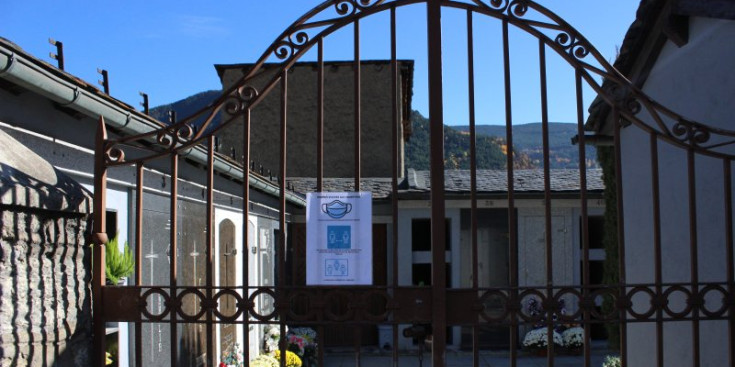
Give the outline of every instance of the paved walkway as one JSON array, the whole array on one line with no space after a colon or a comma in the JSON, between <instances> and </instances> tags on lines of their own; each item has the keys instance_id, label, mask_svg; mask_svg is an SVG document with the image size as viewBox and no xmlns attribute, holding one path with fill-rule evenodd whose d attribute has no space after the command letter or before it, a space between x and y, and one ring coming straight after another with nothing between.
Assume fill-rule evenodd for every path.
<instances>
[{"instance_id":1,"label":"paved walkway","mask_svg":"<svg viewBox=\"0 0 735 367\"><path fill-rule=\"evenodd\" d=\"M361 367L386 367L392 365L392 356L388 353L368 352L361 355L360 363ZM488 352L482 351L480 355L480 367L510 367L510 361L506 352ZM352 367L356 366L355 356L348 353L332 353L325 356L325 367ZM464 352L447 351L447 367L472 367L472 353ZM517 361L517 367L547 367L547 358L529 356L520 351ZM556 356L553 363L553 367L584 367L584 360L582 356ZM420 367L419 360L415 354L411 355L401 353L398 362L399 367ZM614 354L604 350L592 350L590 367L601 367L606 354ZM430 355L427 351L424 356L422 367L431 367Z\"/></svg>"}]
</instances>

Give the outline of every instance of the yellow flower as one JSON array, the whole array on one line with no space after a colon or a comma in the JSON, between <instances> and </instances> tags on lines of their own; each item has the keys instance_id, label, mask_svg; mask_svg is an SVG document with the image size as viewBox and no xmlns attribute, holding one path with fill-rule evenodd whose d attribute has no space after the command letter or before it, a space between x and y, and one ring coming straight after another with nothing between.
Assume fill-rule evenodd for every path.
<instances>
[{"instance_id":1,"label":"yellow flower","mask_svg":"<svg viewBox=\"0 0 735 367\"><path fill-rule=\"evenodd\" d=\"M294 353L290 351L286 350L286 367L300 367L302 366L302 362L300 358ZM280 350L276 350L274 355L276 359L276 360L280 361Z\"/></svg>"}]
</instances>

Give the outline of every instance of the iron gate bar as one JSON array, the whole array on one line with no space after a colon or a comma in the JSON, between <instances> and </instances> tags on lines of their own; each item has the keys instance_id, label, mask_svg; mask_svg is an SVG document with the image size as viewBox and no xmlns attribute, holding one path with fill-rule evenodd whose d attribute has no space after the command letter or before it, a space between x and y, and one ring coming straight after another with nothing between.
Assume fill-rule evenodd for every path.
<instances>
[{"instance_id":1,"label":"iron gate bar","mask_svg":"<svg viewBox=\"0 0 735 367\"><path fill-rule=\"evenodd\" d=\"M207 147L208 153L207 176L206 183L207 187L206 202L206 213L207 217L205 226L206 234L206 295L208 299L213 299L212 288L214 286L213 275L214 268L213 263L214 229L214 196L213 192L214 186L214 135L209 135ZM207 363L211 366L215 366L215 351L213 329L213 314L211 310L206 312L207 328L206 326L207 345ZM244 216L243 227L247 228L247 216ZM247 238L243 238L243 243L247 243ZM244 207L247 207L247 201L244 201ZM243 251L246 255L244 256L247 260L247 251ZM197 287L198 283L193 285ZM244 182L249 182L245 179ZM219 250L222 250L220 246Z\"/></svg>"},{"instance_id":2,"label":"iron gate bar","mask_svg":"<svg viewBox=\"0 0 735 367\"><path fill-rule=\"evenodd\" d=\"M353 105L354 109L354 154L355 192L360 192L361 164L361 72L360 49L360 20L358 17L353 23L353 27L354 68L354 101ZM355 365L357 367L361 367L361 342L362 328L358 326L353 328L353 334Z\"/></svg>"},{"instance_id":3,"label":"iron gate bar","mask_svg":"<svg viewBox=\"0 0 735 367\"><path fill-rule=\"evenodd\" d=\"M360 42L360 20L358 17L354 22L354 39L353 43L354 51L354 109L354 156L355 178L355 192L360 192L361 164L361 80Z\"/></svg>"},{"instance_id":4,"label":"iron gate bar","mask_svg":"<svg viewBox=\"0 0 735 367\"><path fill-rule=\"evenodd\" d=\"M139 287L143 285L142 278L142 265L143 261L142 238L142 223L143 201L144 175L144 165L142 161L136 164L136 196L135 219L135 255L136 259L135 264L135 285ZM135 360L136 366L142 366L142 323L138 320L135 324Z\"/></svg>"},{"instance_id":5,"label":"iron gate bar","mask_svg":"<svg viewBox=\"0 0 735 367\"><path fill-rule=\"evenodd\" d=\"M106 233L106 194L107 172L103 158L106 154L105 145L107 135L104 118L100 116L95 137L94 189L95 195L93 208L95 214L93 224L92 240L94 245L92 273L93 311L93 333L95 337L93 355L93 362L102 367L105 362L105 324L101 310L104 310L102 292L106 280L105 267L105 245L109 239Z\"/></svg>"},{"instance_id":6,"label":"iron gate bar","mask_svg":"<svg viewBox=\"0 0 735 367\"><path fill-rule=\"evenodd\" d=\"M735 366L735 299L732 298L735 293L735 269L733 258L735 254L733 243L732 184L731 160L723 159L724 198L725 236L725 242L727 261L726 260L727 287L730 297L728 329L729 341L730 346L729 351L729 360L730 366Z\"/></svg>"},{"instance_id":7,"label":"iron gate bar","mask_svg":"<svg viewBox=\"0 0 735 367\"><path fill-rule=\"evenodd\" d=\"M171 174L170 178L171 184L170 215L169 254L170 279L169 302L174 303L173 300L177 293L177 266L178 244L177 233L178 227L177 223L178 211L177 205L178 193L178 153L171 154ZM169 315L171 354L171 364L176 363L178 354L177 329L177 319L175 310L178 305L172 305L172 310Z\"/></svg>"},{"instance_id":8,"label":"iron gate bar","mask_svg":"<svg viewBox=\"0 0 735 367\"><path fill-rule=\"evenodd\" d=\"M544 184L544 217L545 239L546 279L546 291L549 301L551 301L553 292L553 253L552 242L551 201L550 166L549 155L549 138L547 92L546 69L545 45L543 41L539 39L538 45L540 80L541 111L542 127L542 137ZM547 315L547 366L553 367L554 363L554 354L555 344L553 341L554 323L554 319L553 315L556 310L556 304L549 302L549 307L545 307Z\"/></svg>"},{"instance_id":9,"label":"iron gate bar","mask_svg":"<svg viewBox=\"0 0 735 367\"><path fill-rule=\"evenodd\" d=\"M323 192L324 162L324 74L324 61L323 38L318 39L317 60L317 119L317 171L316 175L317 179L316 192ZM317 336L319 346L324 346L325 342L324 327L319 324ZM317 360L319 365L324 365L324 348L317 348Z\"/></svg>"},{"instance_id":10,"label":"iron gate bar","mask_svg":"<svg viewBox=\"0 0 735 367\"><path fill-rule=\"evenodd\" d=\"M445 366L446 330L446 289L445 240L444 164L443 105L442 74L441 0L429 0L425 3L427 7L428 59L428 93L430 133L431 213L432 292L433 300L432 307L433 321L432 330L437 331L432 334L432 366Z\"/></svg>"},{"instance_id":11,"label":"iron gate bar","mask_svg":"<svg viewBox=\"0 0 735 367\"><path fill-rule=\"evenodd\" d=\"M513 139L512 122L513 124L510 66L509 37L508 20L503 18L502 27L503 63L504 67L504 91L506 123L506 145L508 149L506 155L506 161L508 196L508 221L510 247L510 286L517 290L511 292L511 302L514 306L510 311L511 324L510 331L510 359L511 367L517 367L517 341L518 337L517 322L517 313L522 309L514 307L519 301L517 288L519 283L517 274L518 270L518 248L517 235L516 231L514 175L513 157L511 149L513 146Z\"/></svg>"},{"instance_id":12,"label":"iron gate bar","mask_svg":"<svg viewBox=\"0 0 735 367\"><path fill-rule=\"evenodd\" d=\"M658 145L658 138L653 134L649 134L650 139L651 169L652 181L653 221L654 267L657 301L662 301L663 293L661 284L663 280L662 273L661 225L659 170ZM664 367L664 358L663 343L664 339L662 317L663 319L663 309L659 308L656 313L656 335L657 341L656 345L657 367Z\"/></svg>"},{"instance_id":13,"label":"iron gate bar","mask_svg":"<svg viewBox=\"0 0 735 367\"><path fill-rule=\"evenodd\" d=\"M590 282L589 255L589 230L588 225L587 178L586 153L586 144L584 130L584 121L583 98L582 82L580 70L575 67L575 88L577 120L578 152L579 161L580 185L581 226L583 266L582 267L582 302L586 303L591 302L589 288L591 286ZM590 311L585 307L582 314L584 333L583 348L584 352L584 367L591 367L591 350L590 346L591 342Z\"/></svg>"},{"instance_id":14,"label":"iron gate bar","mask_svg":"<svg viewBox=\"0 0 735 367\"><path fill-rule=\"evenodd\" d=\"M244 114L243 145L243 174L242 191L243 199L242 244L243 242L242 250L243 254L242 259L242 265L243 269L242 276L242 287L243 303L248 300L250 295L249 258L251 255L250 246L260 247L258 238L256 237L253 244L250 243L250 228L249 224L250 206L250 187L249 183L250 169L248 168L250 164L250 136L251 118L249 107ZM250 361L250 331L246 324L250 319L250 314L246 311L242 313L242 318L246 325L242 328L243 340L243 361ZM256 262L258 259L257 250L253 255ZM251 306L255 309L254 301ZM253 235L257 237L257 230Z\"/></svg>"},{"instance_id":15,"label":"iron gate bar","mask_svg":"<svg viewBox=\"0 0 735 367\"><path fill-rule=\"evenodd\" d=\"M323 39L319 39L318 44L318 59L317 63L318 67L317 96L317 188L317 192L323 192L324 162L323 158L324 154L324 70Z\"/></svg>"},{"instance_id":16,"label":"iron gate bar","mask_svg":"<svg viewBox=\"0 0 735 367\"><path fill-rule=\"evenodd\" d=\"M478 293L478 254L477 231L478 224L477 213L477 173L475 112L474 57L473 26L473 14L471 10L467 10L466 15L467 37L468 63L468 96L470 155L470 223L472 262L472 287L474 291L475 297ZM479 325L474 325L472 329L473 361L473 367L479 367Z\"/></svg>"},{"instance_id":17,"label":"iron gate bar","mask_svg":"<svg viewBox=\"0 0 735 367\"><path fill-rule=\"evenodd\" d=\"M690 299L692 307L693 317L692 323L693 331L692 335L693 341L693 365L696 367L700 366L700 337L699 308L703 301L699 295L698 256L697 220L696 215L696 180L695 173L694 150L690 147L687 152L688 189L689 223L690 249L691 290L692 294Z\"/></svg>"},{"instance_id":18,"label":"iron gate bar","mask_svg":"<svg viewBox=\"0 0 735 367\"><path fill-rule=\"evenodd\" d=\"M282 295L285 291L285 270L286 264L285 260L287 252L286 247L286 201L287 137L287 104L288 68L281 73L281 105L280 128L280 161L279 176L278 180L280 189L279 216L279 225L278 248L276 252L278 259L278 280L275 284L278 292ZM280 319L279 323L280 331L280 335L286 336L286 326L284 321L284 317L288 311L288 304L282 296L276 298L275 306ZM280 338L279 342L280 358L281 367L286 367L286 338Z\"/></svg>"},{"instance_id":19,"label":"iron gate bar","mask_svg":"<svg viewBox=\"0 0 735 367\"><path fill-rule=\"evenodd\" d=\"M391 89L392 127L391 136L392 144L391 199L392 247L392 278L390 282L386 278L386 283L391 286L388 294L395 294L398 286L398 237L399 233L398 218L398 176L399 172L398 155L398 146L399 142L398 129L399 123L403 126L403 122L399 114L398 101L400 84L399 84L397 58L396 31L396 10L393 6L390 10L390 41ZM391 358L393 367L398 367L398 346L399 340L398 325L394 323L391 326L391 337L392 343ZM384 348L380 344L378 348Z\"/></svg>"},{"instance_id":20,"label":"iron gate bar","mask_svg":"<svg viewBox=\"0 0 735 367\"><path fill-rule=\"evenodd\" d=\"M623 210L623 195L621 153L621 140L620 136L622 125L622 121L617 106L613 105L612 114L613 127L614 131L616 188L617 214L618 266L619 271L617 304L620 333L620 339L621 367L627 367L627 339L626 308L630 305L625 302L625 290L624 285L626 284L625 261L625 246L624 233Z\"/></svg>"}]
</instances>

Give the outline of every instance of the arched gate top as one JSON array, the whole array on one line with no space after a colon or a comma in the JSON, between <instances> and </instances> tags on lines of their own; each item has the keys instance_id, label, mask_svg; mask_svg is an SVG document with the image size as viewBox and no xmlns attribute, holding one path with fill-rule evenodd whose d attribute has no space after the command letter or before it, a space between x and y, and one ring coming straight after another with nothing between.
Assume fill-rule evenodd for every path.
<instances>
[{"instance_id":1,"label":"arched gate top","mask_svg":"<svg viewBox=\"0 0 735 367\"><path fill-rule=\"evenodd\" d=\"M278 83L283 72L287 71L312 48L332 33L365 17L387 11L394 12L398 7L427 3L432 0L327 0L302 16L278 36L241 80L234 85L208 106L172 125L154 131L107 141L105 148L105 163L110 166L132 164L187 150L234 121L259 103ZM553 50L569 63L604 101L618 112L622 118L644 130L676 145L715 157L731 158L735 156L722 148L735 144L735 131L710 127L702 123L686 119L650 98L611 65L583 35L563 19L548 9L531 0L440 0L442 7L460 9L494 18L522 30L536 38L547 47ZM270 80L258 89L250 82L263 72L265 63L273 57L278 65ZM149 152L132 160L125 159L126 146L144 147ZM224 110L230 117L218 126L211 126L214 117ZM638 114L644 110L650 115L653 125L642 120ZM604 87L595 80L598 75L606 82Z\"/></svg>"}]
</instances>

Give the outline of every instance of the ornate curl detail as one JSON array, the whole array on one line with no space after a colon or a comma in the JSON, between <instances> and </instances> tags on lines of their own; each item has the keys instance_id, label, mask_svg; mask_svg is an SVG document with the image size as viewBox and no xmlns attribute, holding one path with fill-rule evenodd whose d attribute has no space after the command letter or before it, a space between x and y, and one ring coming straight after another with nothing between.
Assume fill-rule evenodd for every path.
<instances>
[{"instance_id":1,"label":"ornate curl detail","mask_svg":"<svg viewBox=\"0 0 735 367\"><path fill-rule=\"evenodd\" d=\"M673 135L683 142L689 141L692 145L698 146L707 142L710 140L711 134L708 128L685 120L680 120L673 126L672 131Z\"/></svg>"},{"instance_id":2,"label":"ornate curl detail","mask_svg":"<svg viewBox=\"0 0 735 367\"><path fill-rule=\"evenodd\" d=\"M256 98L257 98L259 94L258 90L253 87L249 85L239 87L238 92L239 98L246 102L250 102Z\"/></svg>"},{"instance_id":3,"label":"ornate curl detail","mask_svg":"<svg viewBox=\"0 0 735 367\"><path fill-rule=\"evenodd\" d=\"M125 155L123 150L118 147L110 147L105 153L105 157L108 162L115 163L121 163L125 161Z\"/></svg>"},{"instance_id":4,"label":"ornate curl detail","mask_svg":"<svg viewBox=\"0 0 735 367\"><path fill-rule=\"evenodd\" d=\"M179 141L183 140L187 140L193 136L193 131L192 127L188 124L184 124L184 125L178 128L176 132L176 136Z\"/></svg>"},{"instance_id":5,"label":"ornate curl detail","mask_svg":"<svg viewBox=\"0 0 735 367\"><path fill-rule=\"evenodd\" d=\"M339 16L348 16L356 14L358 10L363 11L378 4L383 2L385 0L338 0L334 5L335 10Z\"/></svg>"},{"instance_id":6,"label":"ornate curl detail","mask_svg":"<svg viewBox=\"0 0 735 367\"><path fill-rule=\"evenodd\" d=\"M288 36L289 42L290 43L295 46L302 46L308 42L309 40L309 36L306 32L302 31L298 31Z\"/></svg>"},{"instance_id":7,"label":"ornate curl detail","mask_svg":"<svg viewBox=\"0 0 735 367\"><path fill-rule=\"evenodd\" d=\"M488 6L492 9L500 11L505 11L509 5L509 0L490 0L488 4Z\"/></svg>"},{"instance_id":8,"label":"ornate curl detail","mask_svg":"<svg viewBox=\"0 0 735 367\"><path fill-rule=\"evenodd\" d=\"M517 18L523 18L528 11L529 6L526 0L513 0L508 6L508 15Z\"/></svg>"},{"instance_id":9,"label":"ornate curl detail","mask_svg":"<svg viewBox=\"0 0 735 367\"><path fill-rule=\"evenodd\" d=\"M292 56L296 52L294 45L289 41L279 41L275 46L273 53L278 59L282 60L286 60Z\"/></svg>"},{"instance_id":10,"label":"ornate curl detail","mask_svg":"<svg viewBox=\"0 0 735 367\"><path fill-rule=\"evenodd\" d=\"M568 54L578 59L582 59L586 57L589 53L589 46L581 41L575 36L570 36L569 33L561 32L555 39L555 43L562 47Z\"/></svg>"},{"instance_id":11,"label":"ornate curl detail","mask_svg":"<svg viewBox=\"0 0 735 367\"><path fill-rule=\"evenodd\" d=\"M642 109L642 105L641 104L635 97L631 97L625 102L624 106L627 111L634 115L638 114Z\"/></svg>"},{"instance_id":12,"label":"ornate curl detail","mask_svg":"<svg viewBox=\"0 0 735 367\"><path fill-rule=\"evenodd\" d=\"M309 36L306 32L302 31L296 31L289 35L282 40L277 43L274 52L273 52L276 57L281 60L286 60L293 56L297 52L310 40Z\"/></svg>"},{"instance_id":13,"label":"ornate curl detail","mask_svg":"<svg viewBox=\"0 0 735 367\"><path fill-rule=\"evenodd\" d=\"M158 133L156 137L156 141L160 144L166 148L170 148L173 147L175 142L171 135L173 135L167 129Z\"/></svg>"},{"instance_id":14,"label":"ornate curl detail","mask_svg":"<svg viewBox=\"0 0 735 367\"><path fill-rule=\"evenodd\" d=\"M229 95L225 101L224 106L227 113L233 115L237 114L245 110L248 105L256 98L259 96L259 92L253 87L249 85L244 85L246 86L239 87L235 93Z\"/></svg>"}]
</instances>

